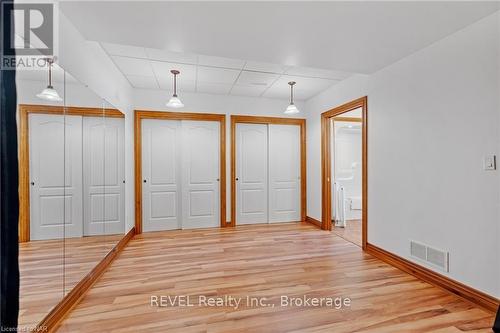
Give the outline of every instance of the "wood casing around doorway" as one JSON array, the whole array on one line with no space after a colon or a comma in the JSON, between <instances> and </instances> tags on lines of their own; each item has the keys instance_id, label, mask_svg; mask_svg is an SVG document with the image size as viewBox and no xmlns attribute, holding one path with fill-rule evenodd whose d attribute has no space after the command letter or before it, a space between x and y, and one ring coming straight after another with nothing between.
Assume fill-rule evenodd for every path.
<instances>
[{"instance_id":1,"label":"wood casing around doorway","mask_svg":"<svg viewBox=\"0 0 500 333\"><path fill-rule=\"evenodd\" d=\"M134 152L135 174L135 230L136 234L142 234L142 130L142 119L182 120L203 121L216 121L220 123L220 201L220 227L226 227L226 145L225 141L226 129L225 114L197 113L175 112L140 110L135 110L134 121Z\"/></svg>"},{"instance_id":2,"label":"wood casing around doorway","mask_svg":"<svg viewBox=\"0 0 500 333\"><path fill-rule=\"evenodd\" d=\"M331 216L332 212L331 197L331 158L330 131L332 130L330 124L330 119L338 116L344 113L360 108L362 109L362 201L362 248L366 251L367 241L367 225L368 221L367 217L368 177L367 167L368 157L367 148L368 141L367 134L367 97L365 96L325 112L321 114L321 159L322 181L322 217L321 228L325 230L332 230ZM352 121L345 117L338 120L347 121Z\"/></svg>"},{"instance_id":3,"label":"wood casing around doorway","mask_svg":"<svg viewBox=\"0 0 500 333\"><path fill-rule=\"evenodd\" d=\"M306 120L302 118L269 117L262 116L231 115L231 221L230 226L236 226L236 173L236 123L257 124L300 125L300 169L301 185L300 183L301 195L300 199L301 205L301 212L300 210L301 221L306 221L307 198L306 177L307 177L306 170Z\"/></svg>"}]
</instances>

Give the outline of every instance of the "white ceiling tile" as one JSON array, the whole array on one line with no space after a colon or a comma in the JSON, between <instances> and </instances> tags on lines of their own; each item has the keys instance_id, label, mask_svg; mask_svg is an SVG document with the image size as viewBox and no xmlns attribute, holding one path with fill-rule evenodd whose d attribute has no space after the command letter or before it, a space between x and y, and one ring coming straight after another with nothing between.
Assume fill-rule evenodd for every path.
<instances>
[{"instance_id":1,"label":"white ceiling tile","mask_svg":"<svg viewBox=\"0 0 500 333\"><path fill-rule=\"evenodd\" d=\"M266 90L264 94L263 93L263 97L274 98L285 99L289 99L290 97L290 90L285 87L273 85L273 86Z\"/></svg>"},{"instance_id":2,"label":"white ceiling tile","mask_svg":"<svg viewBox=\"0 0 500 333\"><path fill-rule=\"evenodd\" d=\"M305 100L323 91L329 87L337 83L339 81L314 78L308 78L284 75L283 74L262 96L272 98L290 98L290 87L288 84L289 81L296 81L296 85L294 87L294 97L298 100Z\"/></svg>"},{"instance_id":3,"label":"white ceiling tile","mask_svg":"<svg viewBox=\"0 0 500 333\"><path fill-rule=\"evenodd\" d=\"M344 79L350 76L352 74L345 72L322 69L307 67L291 67L286 70L285 74L289 75L306 76L306 77L321 78L329 79L340 80Z\"/></svg>"},{"instance_id":4,"label":"white ceiling tile","mask_svg":"<svg viewBox=\"0 0 500 333\"><path fill-rule=\"evenodd\" d=\"M192 80L178 80L177 83L177 91L179 95L182 95L182 93L187 92L195 92L196 90L196 81ZM165 76L162 76L157 78L160 88L160 89L165 90L171 92L173 92L173 79Z\"/></svg>"},{"instance_id":5,"label":"white ceiling tile","mask_svg":"<svg viewBox=\"0 0 500 333\"><path fill-rule=\"evenodd\" d=\"M197 78L199 83L208 83L229 84L233 84L236 80L240 72L239 70L228 69L198 66L198 74Z\"/></svg>"},{"instance_id":6,"label":"white ceiling tile","mask_svg":"<svg viewBox=\"0 0 500 333\"><path fill-rule=\"evenodd\" d=\"M133 87L137 88L146 89L158 89L159 87L157 82L155 78L154 77L146 76L131 75L127 75L127 78Z\"/></svg>"},{"instance_id":7,"label":"white ceiling tile","mask_svg":"<svg viewBox=\"0 0 500 333\"><path fill-rule=\"evenodd\" d=\"M239 85L234 85L231 91L231 95L247 96L251 96L255 97L259 96L265 91L266 87L264 86L246 86L248 85L243 86Z\"/></svg>"},{"instance_id":8,"label":"white ceiling tile","mask_svg":"<svg viewBox=\"0 0 500 333\"><path fill-rule=\"evenodd\" d=\"M149 60L116 56L112 56L113 60L123 74L128 75L150 76L154 76Z\"/></svg>"},{"instance_id":9,"label":"white ceiling tile","mask_svg":"<svg viewBox=\"0 0 500 333\"><path fill-rule=\"evenodd\" d=\"M180 71L180 73L177 77L177 82L188 81L196 81L196 66L194 65L182 64L165 62L157 61L151 61L152 66L155 74L158 80L167 78L169 81L173 81L173 75L169 72L174 69Z\"/></svg>"},{"instance_id":10,"label":"white ceiling tile","mask_svg":"<svg viewBox=\"0 0 500 333\"><path fill-rule=\"evenodd\" d=\"M220 94L228 94L233 86L230 84L212 83L208 83L198 82L197 87L197 92L201 93Z\"/></svg>"},{"instance_id":11,"label":"white ceiling tile","mask_svg":"<svg viewBox=\"0 0 500 333\"><path fill-rule=\"evenodd\" d=\"M211 56L199 55L198 58L198 64L204 66L209 66L225 68L234 69L242 69L246 61L242 60L229 58L217 57Z\"/></svg>"},{"instance_id":12,"label":"white ceiling tile","mask_svg":"<svg viewBox=\"0 0 500 333\"><path fill-rule=\"evenodd\" d=\"M282 74L287 68L288 70L288 66L270 63L263 62L247 61L244 67L245 70L273 73Z\"/></svg>"},{"instance_id":13,"label":"white ceiling tile","mask_svg":"<svg viewBox=\"0 0 500 333\"><path fill-rule=\"evenodd\" d=\"M164 61L168 62L175 63L191 64L196 65L198 60L198 56L196 54L186 53L174 52L165 50L146 48L146 53L149 59L154 60Z\"/></svg>"},{"instance_id":14,"label":"white ceiling tile","mask_svg":"<svg viewBox=\"0 0 500 333\"><path fill-rule=\"evenodd\" d=\"M277 82L273 85L279 85L289 87L287 82L295 81L296 85L294 86L294 90L314 90L321 91L329 87L338 82L337 80L333 80L318 78L314 78L295 76L286 75L282 75Z\"/></svg>"},{"instance_id":15,"label":"white ceiling tile","mask_svg":"<svg viewBox=\"0 0 500 333\"><path fill-rule=\"evenodd\" d=\"M264 73L260 72L242 71L237 81L237 85L249 85L264 86L268 86L274 82L279 76L279 74Z\"/></svg>"},{"instance_id":16,"label":"white ceiling tile","mask_svg":"<svg viewBox=\"0 0 500 333\"><path fill-rule=\"evenodd\" d=\"M127 45L114 44L108 43L101 43L101 44L105 50L109 55L122 56L141 58L147 58L145 50L143 47L139 47Z\"/></svg>"}]
</instances>

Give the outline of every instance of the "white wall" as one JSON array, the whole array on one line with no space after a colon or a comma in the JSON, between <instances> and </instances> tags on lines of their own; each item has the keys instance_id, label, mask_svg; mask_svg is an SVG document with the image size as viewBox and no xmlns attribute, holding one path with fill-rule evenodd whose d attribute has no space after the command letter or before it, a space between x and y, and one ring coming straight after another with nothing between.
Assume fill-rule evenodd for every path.
<instances>
[{"instance_id":1,"label":"white wall","mask_svg":"<svg viewBox=\"0 0 500 333\"><path fill-rule=\"evenodd\" d=\"M289 102L285 100L225 95L198 94L192 93L184 93L180 92L179 96L185 105L182 109L175 109L168 110L165 105L170 97L171 92L167 91L134 89L134 103L135 109L164 111L213 113L226 114L226 215L226 219L230 221L230 206L231 208L230 196L230 115L255 115L264 116L287 117L283 113ZM304 104L299 101L294 102L300 110L304 110ZM304 112L294 115L294 118L304 118Z\"/></svg>"},{"instance_id":2,"label":"white wall","mask_svg":"<svg viewBox=\"0 0 500 333\"><path fill-rule=\"evenodd\" d=\"M308 215L321 219L320 113L359 97L368 95L368 239L370 243L410 260L409 253L409 240L413 239L450 252L450 272L443 274L496 297L500 297L500 185L498 171L483 171L482 159L485 154L498 154L500 145L499 56L499 13L482 20L368 77L353 77L306 102L308 130Z\"/></svg>"}]
</instances>

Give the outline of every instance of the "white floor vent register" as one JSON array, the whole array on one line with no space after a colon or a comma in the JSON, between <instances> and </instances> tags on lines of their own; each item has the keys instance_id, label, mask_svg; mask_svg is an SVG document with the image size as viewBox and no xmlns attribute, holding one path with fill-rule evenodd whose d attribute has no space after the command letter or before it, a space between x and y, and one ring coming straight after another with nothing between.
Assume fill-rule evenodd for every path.
<instances>
[{"instance_id":1,"label":"white floor vent register","mask_svg":"<svg viewBox=\"0 0 500 333\"><path fill-rule=\"evenodd\" d=\"M449 252L447 252L437 249L431 247L414 241L410 241L410 252L411 256L428 263L441 269L446 272L449 272Z\"/></svg>"}]
</instances>

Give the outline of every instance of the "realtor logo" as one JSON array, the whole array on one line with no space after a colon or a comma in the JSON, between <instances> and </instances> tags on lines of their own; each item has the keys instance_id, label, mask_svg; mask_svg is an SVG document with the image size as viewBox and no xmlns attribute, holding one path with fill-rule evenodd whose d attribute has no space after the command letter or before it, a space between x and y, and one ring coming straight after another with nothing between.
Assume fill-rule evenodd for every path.
<instances>
[{"instance_id":1,"label":"realtor logo","mask_svg":"<svg viewBox=\"0 0 500 333\"><path fill-rule=\"evenodd\" d=\"M41 58L46 58L54 55L54 5L51 3L24 3L2 2L2 20L6 26L10 26L10 34L8 29L3 29L2 42L4 47L2 57L2 69L32 69L39 66L35 63ZM15 51L17 58L13 56Z\"/></svg>"}]
</instances>

